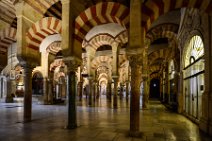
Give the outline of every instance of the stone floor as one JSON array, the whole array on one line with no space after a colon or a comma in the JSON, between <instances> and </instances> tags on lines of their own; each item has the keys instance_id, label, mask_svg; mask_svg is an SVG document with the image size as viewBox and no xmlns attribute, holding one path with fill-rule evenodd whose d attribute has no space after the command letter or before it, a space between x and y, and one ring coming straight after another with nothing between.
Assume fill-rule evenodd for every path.
<instances>
[{"instance_id":1,"label":"stone floor","mask_svg":"<svg viewBox=\"0 0 212 141\"><path fill-rule=\"evenodd\" d=\"M119 108L115 109L111 108L111 103L107 102L103 97L95 106L90 107L86 106L86 101L76 103L78 104L77 109L78 129L70 130L65 129L67 117L67 106L63 105L40 105L33 102L32 117L32 122L26 123L22 123L23 107L22 103L0 103L0 141L211 141L212 138L207 136L200 132L196 124L193 123L183 116L169 111L158 101L150 101L149 110L140 110L140 130L143 136L139 138L132 138L128 136L129 122L129 103L124 100L119 100Z\"/></svg>"}]
</instances>

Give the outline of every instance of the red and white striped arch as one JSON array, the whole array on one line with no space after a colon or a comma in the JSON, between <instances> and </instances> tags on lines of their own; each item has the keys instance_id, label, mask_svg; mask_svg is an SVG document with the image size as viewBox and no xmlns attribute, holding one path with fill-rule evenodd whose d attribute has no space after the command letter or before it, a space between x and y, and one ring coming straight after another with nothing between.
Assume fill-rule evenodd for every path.
<instances>
[{"instance_id":1,"label":"red and white striped arch","mask_svg":"<svg viewBox=\"0 0 212 141\"><path fill-rule=\"evenodd\" d=\"M58 19L53 17L47 17L45 18L44 18L32 25L32 26L27 33L27 35L28 47L36 51L39 51L39 47L43 39L45 39L47 36L55 34L61 34L62 28L61 20Z\"/></svg>"},{"instance_id":2,"label":"red and white striped arch","mask_svg":"<svg viewBox=\"0 0 212 141\"><path fill-rule=\"evenodd\" d=\"M150 66L150 74L154 72L156 72L160 71L161 67L159 64L157 65Z\"/></svg>"},{"instance_id":3,"label":"red and white striped arch","mask_svg":"<svg viewBox=\"0 0 212 141\"><path fill-rule=\"evenodd\" d=\"M171 57L170 53L171 55L171 48L167 49L161 49L158 51L156 51L152 53L149 55L148 56L148 62L150 65L155 62L155 60L159 59L157 58L162 58L166 59L166 60L170 58Z\"/></svg>"},{"instance_id":4,"label":"red and white striped arch","mask_svg":"<svg viewBox=\"0 0 212 141\"><path fill-rule=\"evenodd\" d=\"M129 22L129 9L125 6L118 3L110 2L101 2L89 8L83 12L76 18L75 23L75 39L79 41L80 42L82 42L85 36L91 28L92 29L94 26L108 23L116 23L122 26L128 26Z\"/></svg>"},{"instance_id":5,"label":"red and white striped arch","mask_svg":"<svg viewBox=\"0 0 212 141\"><path fill-rule=\"evenodd\" d=\"M102 79L103 78L107 79L107 81L109 77L107 73L105 72L106 73L102 73L98 76L98 80Z\"/></svg>"},{"instance_id":6,"label":"red and white striped arch","mask_svg":"<svg viewBox=\"0 0 212 141\"><path fill-rule=\"evenodd\" d=\"M0 52L4 53L2 52L5 52L6 54L8 46L13 43L16 42L16 34L17 30L15 28L9 27L10 28L6 28L0 31Z\"/></svg>"},{"instance_id":7,"label":"red and white striped arch","mask_svg":"<svg viewBox=\"0 0 212 141\"><path fill-rule=\"evenodd\" d=\"M144 4L142 6L142 24L146 30L147 32L153 22L160 16L166 13L175 9L183 8L184 7L197 8L208 13L211 13L212 9L212 1L208 0L149 0Z\"/></svg>"},{"instance_id":8,"label":"red and white striped arch","mask_svg":"<svg viewBox=\"0 0 212 141\"><path fill-rule=\"evenodd\" d=\"M147 32L146 36L147 40L150 40L150 44L151 43L160 38L163 38L176 39L177 35L178 29L179 26L175 24L163 24L159 25L153 28Z\"/></svg>"},{"instance_id":9,"label":"red and white striped arch","mask_svg":"<svg viewBox=\"0 0 212 141\"><path fill-rule=\"evenodd\" d=\"M64 63L63 59L57 59L55 60L54 61L54 62L50 64L50 69L48 70L53 71L58 67L65 67L65 63Z\"/></svg>"},{"instance_id":10,"label":"red and white striped arch","mask_svg":"<svg viewBox=\"0 0 212 141\"><path fill-rule=\"evenodd\" d=\"M100 47L104 45L109 45L111 46L113 42L118 42L116 43L124 44L128 42L128 34L126 29L125 31L121 32L115 37L114 37L111 35L107 33L102 34L98 34L93 37L88 41L84 40L83 41L82 47L84 48L88 46L89 46L95 49L96 50Z\"/></svg>"},{"instance_id":11,"label":"red and white striped arch","mask_svg":"<svg viewBox=\"0 0 212 141\"><path fill-rule=\"evenodd\" d=\"M25 2L29 4L31 6L37 11L42 14L46 14L44 13L53 5L59 1L61 0L25 0Z\"/></svg>"},{"instance_id":12,"label":"red and white striped arch","mask_svg":"<svg viewBox=\"0 0 212 141\"><path fill-rule=\"evenodd\" d=\"M46 51L49 53L51 53L55 55L61 50L61 41L56 41L52 43L46 48Z\"/></svg>"},{"instance_id":13,"label":"red and white striped arch","mask_svg":"<svg viewBox=\"0 0 212 141\"><path fill-rule=\"evenodd\" d=\"M160 79L161 76L159 72L158 73L154 73L150 74L150 79L152 79L156 78Z\"/></svg>"},{"instance_id":14,"label":"red and white striped arch","mask_svg":"<svg viewBox=\"0 0 212 141\"><path fill-rule=\"evenodd\" d=\"M112 58L108 56L99 56L95 58L92 62L92 67L93 69L97 69L101 64L104 64L111 65L112 61Z\"/></svg>"},{"instance_id":15,"label":"red and white striped arch","mask_svg":"<svg viewBox=\"0 0 212 141\"><path fill-rule=\"evenodd\" d=\"M119 55L119 64L120 66L127 61L128 61L126 54L121 54L123 55Z\"/></svg>"}]
</instances>

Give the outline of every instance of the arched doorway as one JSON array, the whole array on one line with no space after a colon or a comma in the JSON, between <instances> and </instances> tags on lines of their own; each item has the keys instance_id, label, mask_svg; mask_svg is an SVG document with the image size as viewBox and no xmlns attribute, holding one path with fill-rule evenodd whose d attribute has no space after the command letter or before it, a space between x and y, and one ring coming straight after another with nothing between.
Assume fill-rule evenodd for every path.
<instances>
[{"instance_id":1,"label":"arched doorway","mask_svg":"<svg viewBox=\"0 0 212 141\"><path fill-rule=\"evenodd\" d=\"M160 80L155 78L151 80L150 83L150 93L149 98L154 99L159 99L160 97Z\"/></svg>"},{"instance_id":2,"label":"arched doorway","mask_svg":"<svg viewBox=\"0 0 212 141\"><path fill-rule=\"evenodd\" d=\"M35 95L43 95L43 77L41 73L40 72L36 72L36 74L35 72L32 78L32 94Z\"/></svg>"},{"instance_id":3,"label":"arched doorway","mask_svg":"<svg viewBox=\"0 0 212 141\"><path fill-rule=\"evenodd\" d=\"M183 87L184 92L184 110L186 114L187 115L193 119L198 120L200 119L202 112L202 96L204 89L204 47L203 42L200 36L194 35L190 40L188 44L186 45L184 55L184 67L184 75L183 73L184 79L184 84L183 82L184 88Z\"/></svg>"}]
</instances>

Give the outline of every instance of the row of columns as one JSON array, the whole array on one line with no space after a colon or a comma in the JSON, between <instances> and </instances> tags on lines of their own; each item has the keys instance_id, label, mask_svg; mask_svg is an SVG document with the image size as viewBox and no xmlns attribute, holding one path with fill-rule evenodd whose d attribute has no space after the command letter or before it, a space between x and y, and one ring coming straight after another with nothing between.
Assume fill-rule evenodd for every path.
<instances>
[{"instance_id":1,"label":"row of columns","mask_svg":"<svg viewBox=\"0 0 212 141\"><path fill-rule=\"evenodd\" d=\"M130 123L130 132L132 136L139 134L139 125L140 127L139 118L139 100L140 92L141 74L141 70L140 57L137 53L131 53L132 50L138 49L142 47L142 35L139 31L143 31L139 28L141 28L141 0L132 0L130 6L130 14L134 16L130 16L130 48L128 51L130 57L131 75L131 86ZM68 97L68 121L67 128L72 129L77 127L76 114L76 103L75 98L76 94L75 75L76 68L80 65L81 61L78 58L76 54L80 54L74 49L73 42L73 36L74 28L72 27L74 19L73 13L71 6L71 2L68 0L62 0L62 37L62 49L64 52L64 60L68 68L68 87L67 91ZM21 11L23 7L17 11L17 32L20 34L17 38L17 43L18 49L17 56L20 62L24 69L24 80L25 84L24 101L24 121L27 122L31 120L32 115L32 79L31 75L32 73L32 69L38 64L33 60L36 56L32 53L32 57L26 54L30 51L26 49L27 44L26 43L25 36L28 29L33 23L29 18L25 18L23 11ZM113 74L112 74L114 82L114 93L113 104L114 108L117 108L117 95L118 73L118 46L115 42L112 46L113 50ZM92 56L88 53L88 70L91 70L91 66L89 63L91 63ZM89 83L91 88L93 79L92 76L92 72L89 72ZM89 100L89 105L91 105L91 94L92 90L90 87ZM51 87L47 90L51 91ZM22 1L22 6L24 5ZM128 93L127 96L128 99Z\"/></svg>"}]
</instances>

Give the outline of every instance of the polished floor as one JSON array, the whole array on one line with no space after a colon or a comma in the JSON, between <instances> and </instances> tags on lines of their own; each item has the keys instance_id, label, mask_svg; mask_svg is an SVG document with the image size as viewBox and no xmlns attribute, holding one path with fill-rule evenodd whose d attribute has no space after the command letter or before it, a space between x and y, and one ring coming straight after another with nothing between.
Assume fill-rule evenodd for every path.
<instances>
[{"instance_id":1,"label":"polished floor","mask_svg":"<svg viewBox=\"0 0 212 141\"><path fill-rule=\"evenodd\" d=\"M193 123L183 116L169 111L158 101L150 101L149 110L140 110L140 130L143 136L139 138L132 138L128 136L129 124L129 103L124 100L119 100L119 109L113 109L110 102L106 102L104 97L91 107L87 106L85 99L81 102L77 103L77 109L78 129L70 130L65 129L67 117L67 106L63 105L41 105L34 102L32 108L33 113L32 118L33 118L32 122L27 123L23 123L22 114L23 116L23 107L22 103L0 103L0 141L211 141L212 139L200 132L196 124Z\"/></svg>"}]
</instances>

